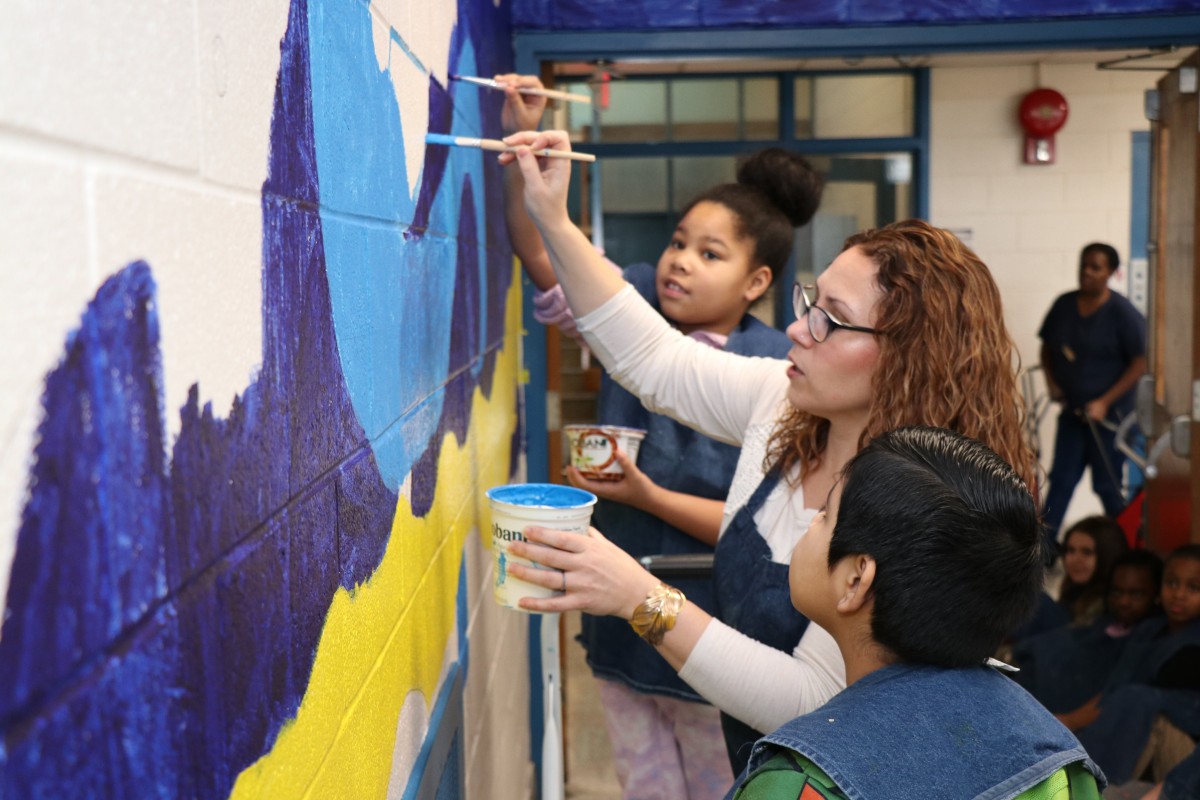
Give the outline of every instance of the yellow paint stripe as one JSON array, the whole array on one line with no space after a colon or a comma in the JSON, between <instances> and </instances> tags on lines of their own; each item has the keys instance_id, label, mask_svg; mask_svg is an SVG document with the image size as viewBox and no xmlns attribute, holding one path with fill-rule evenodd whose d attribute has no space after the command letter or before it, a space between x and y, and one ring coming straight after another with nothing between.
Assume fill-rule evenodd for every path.
<instances>
[{"instance_id":1,"label":"yellow paint stripe","mask_svg":"<svg viewBox=\"0 0 1200 800\"><path fill-rule=\"evenodd\" d=\"M456 634L456 598L465 537L474 529L484 536L490 518L483 489L507 482L512 437L517 419L515 391L519 373L517 336L521 329L520 280L515 275L506 300L506 336L498 357L490 402L477 388L473 396L467 441L460 446L452 433L446 436L439 456L435 501L425 518L416 518L406 497L399 500L387 548L377 571L352 591L337 590L328 612L307 690L295 718L283 727L271 751L240 773L231 798L382 798L386 795L400 710L406 696L415 689L432 705L450 636Z\"/></svg>"}]
</instances>

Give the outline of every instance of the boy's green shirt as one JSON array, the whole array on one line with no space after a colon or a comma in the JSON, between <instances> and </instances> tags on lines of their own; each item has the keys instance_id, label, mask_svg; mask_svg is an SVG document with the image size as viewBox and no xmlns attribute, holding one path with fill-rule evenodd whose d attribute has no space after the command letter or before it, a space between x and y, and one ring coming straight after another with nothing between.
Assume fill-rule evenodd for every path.
<instances>
[{"instance_id":1,"label":"boy's green shirt","mask_svg":"<svg viewBox=\"0 0 1200 800\"><path fill-rule=\"evenodd\" d=\"M793 751L781 751L764 763L750 775L734 796L734 800L849 800L822 770L806 758ZM1046 779L1017 796L1013 800L1101 800L1101 795L1094 777L1077 762L1055 772Z\"/></svg>"}]
</instances>

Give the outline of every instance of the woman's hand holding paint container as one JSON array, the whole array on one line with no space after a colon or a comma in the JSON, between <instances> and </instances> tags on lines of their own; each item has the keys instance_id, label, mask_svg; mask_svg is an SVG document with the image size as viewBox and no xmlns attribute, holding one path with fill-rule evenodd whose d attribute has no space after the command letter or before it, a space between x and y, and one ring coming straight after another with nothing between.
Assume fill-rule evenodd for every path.
<instances>
[{"instance_id":1,"label":"woman's hand holding paint container","mask_svg":"<svg viewBox=\"0 0 1200 800\"><path fill-rule=\"evenodd\" d=\"M525 88L544 89L541 81L537 76L513 74L494 75L494 80L505 85L505 102L501 114L501 128L506 136L522 131L537 131L549 98L545 96L521 93L518 89Z\"/></svg>"},{"instance_id":2,"label":"woman's hand holding paint container","mask_svg":"<svg viewBox=\"0 0 1200 800\"><path fill-rule=\"evenodd\" d=\"M530 148L514 153L500 153L498 159L501 166L517 161L525 183L524 200L526 210L545 238L547 229L566 226L573 227L568 214L567 199L572 168L570 161L564 158L537 158L532 151L546 149L565 151L571 150L569 137L565 131L524 131L505 137L503 141L510 146Z\"/></svg>"},{"instance_id":3,"label":"woman's hand holding paint container","mask_svg":"<svg viewBox=\"0 0 1200 800\"><path fill-rule=\"evenodd\" d=\"M486 492L492 517L491 522L494 577L494 598L502 607L528 611L517 602L527 596L550 597L561 594L562 574L549 566L533 560L525 560L518 547L523 541L526 529L532 525L553 525L564 535L582 539L587 535L592 509L596 501L596 495L576 488L551 484L517 484L495 487Z\"/></svg>"},{"instance_id":4,"label":"woman's hand holding paint container","mask_svg":"<svg viewBox=\"0 0 1200 800\"><path fill-rule=\"evenodd\" d=\"M541 570L514 563L509 568L514 577L549 590L559 590L565 582L567 593L548 597L524 597L518 602L522 609L538 612L557 612L580 610L596 615L613 615L628 620L641 602L659 582L632 557L608 540L596 528L590 528L587 536L530 525L524 532L524 541L509 544L510 554L558 571Z\"/></svg>"}]
</instances>

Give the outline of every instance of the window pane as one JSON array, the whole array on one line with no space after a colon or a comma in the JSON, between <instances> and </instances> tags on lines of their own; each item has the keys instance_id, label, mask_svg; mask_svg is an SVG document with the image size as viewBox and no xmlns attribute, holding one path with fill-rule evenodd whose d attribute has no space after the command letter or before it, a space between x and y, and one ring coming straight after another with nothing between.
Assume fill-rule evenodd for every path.
<instances>
[{"instance_id":1,"label":"window pane","mask_svg":"<svg viewBox=\"0 0 1200 800\"><path fill-rule=\"evenodd\" d=\"M794 82L794 100L795 134L796 138L810 138L814 137L812 107L812 78L797 78Z\"/></svg>"},{"instance_id":2,"label":"window pane","mask_svg":"<svg viewBox=\"0 0 1200 800\"><path fill-rule=\"evenodd\" d=\"M778 108L779 100L778 81L773 78L752 78L743 80L743 94L744 140L772 140L779 137L779 123Z\"/></svg>"},{"instance_id":3,"label":"window pane","mask_svg":"<svg viewBox=\"0 0 1200 800\"><path fill-rule=\"evenodd\" d=\"M830 138L908 136L913 135L913 80L911 75L905 74L817 76L814 87L815 133L816 138Z\"/></svg>"},{"instance_id":4,"label":"window pane","mask_svg":"<svg viewBox=\"0 0 1200 800\"><path fill-rule=\"evenodd\" d=\"M648 158L620 159L615 158L600 160L602 207L605 213L627 213L668 212L667 174L666 162L662 159Z\"/></svg>"},{"instance_id":5,"label":"window pane","mask_svg":"<svg viewBox=\"0 0 1200 800\"><path fill-rule=\"evenodd\" d=\"M718 80L675 80L671 84L672 139L679 141L726 139L738 139L738 81L732 79Z\"/></svg>"},{"instance_id":6,"label":"window pane","mask_svg":"<svg viewBox=\"0 0 1200 800\"><path fill-rule=\"evenodd\" d=\"M846 237L865 229L882 226L911 216L913 206L912 157L911 153L881 153L860 155L811 156L808 160L827 180L819 210L810 223L796 231L793 255L796 279L809 282L824 270L840 252ZM777 306L780 322L785 326L795 319L785 301Z\"/></svg>"},{"instance_id":7,"label":"window pane","mask_svg":"<svg viewBox=\"0 0 1200 800\"><path fill-rule=\"evenodd\" d=\"M601 124L601 141L608 142L639 141L661 141L667 139L666 122L666 83L659 81L639 81L627 80L612 82L609 87L610 97L609 107L600 112Z\"/></svg>"},{"instance_id":8,"label":"window pane","mask_svg":"<svg viewBox=\"0 0 1200 800\"><path fill-rule=\"evenodd\" d=\"M736 159L730 155L722 157L685 157L672 159L672 208L677 212L686 206L700 193L718 184L736 182Z\"/></svg>"},{"instance_id":9,"label":"window pane","mask_svg":"<svg viewBox=\"0 0 1200 800\"><path fill-rule=\"evenodd\" d=\"M552 111L543 118L543 128L560 128L568 131L572 141L585 141L589 139L593 116L593 106L588 104L563 101L555 101L550 104ZM583 81L557 85L556 88L570 93L592 96L592 90L589 84Z\"/></svg>"}]
</instances>

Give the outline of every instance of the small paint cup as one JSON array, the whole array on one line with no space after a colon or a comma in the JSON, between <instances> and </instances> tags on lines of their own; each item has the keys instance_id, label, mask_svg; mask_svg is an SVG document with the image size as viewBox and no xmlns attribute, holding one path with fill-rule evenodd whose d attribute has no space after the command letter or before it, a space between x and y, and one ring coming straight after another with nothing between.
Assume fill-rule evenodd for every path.
<instances>
[{"instance_id":1,"label":"small paint cup","mask_svg":"<svg viewBox=\"0 0 1200 800\"><path fill-rule=\"evenodd\" d=\"M561 574L556 570L509 554L508 546L511 541L523 541L525 528L532 525L587 535L592 511L597 498L594 494L569 486L533 483L501 486L487 490L492 516L492 541L494 576L494 598L503 607L524 611L517 603L523 597L545 598L559 596L562 592L520 580L509 574L508 565L516 563Z\"/></svg>"},{"instance_id":2,"label":"small paint cup","mask_svg":"<svg viewBox=\"0 0 1200 800\"><path fill-rule=\"evenodd\" d=\"M562 429L568 438L572 465L586 477L593 480L616 481L624 478L624 472L616 457L618 448L626 453L631 460L636 461L641 442L646 434L646 430L610 425L567 425Z\"/></svg>"}]
</instances>

